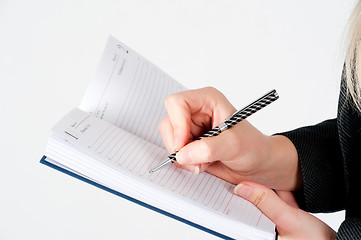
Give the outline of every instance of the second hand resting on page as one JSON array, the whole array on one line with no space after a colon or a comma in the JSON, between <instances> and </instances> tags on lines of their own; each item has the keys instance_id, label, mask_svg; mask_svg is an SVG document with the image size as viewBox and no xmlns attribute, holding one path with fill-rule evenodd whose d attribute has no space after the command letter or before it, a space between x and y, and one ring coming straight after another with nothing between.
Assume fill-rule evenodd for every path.
<instances>
[{"instance_id":1,"label":"second hand resting on page","mask_svg":"<svg viewBox=\"0 0 361 240\"><path fill-rule=\"evenodd\" d=\"M194 141L192 140L220 124L236 110L223 94L214 88L208 87L200 89L185 91L168 96L165 103L168 114L160 123L159 129L165 146L170 153L178 151L176 165L193 172L199 172L206 171L231 183L236 184L235 193L251 202L276 224L281 239L331 239L335 236L335 232L323 222L298 208L295 198L291 192L302 187L301 175L299 167L297 150L289 139L283 136L269 136L265 135L252 126L248 121L244 120L232 128L217 136Z\"/></svg>"}]
</instances>

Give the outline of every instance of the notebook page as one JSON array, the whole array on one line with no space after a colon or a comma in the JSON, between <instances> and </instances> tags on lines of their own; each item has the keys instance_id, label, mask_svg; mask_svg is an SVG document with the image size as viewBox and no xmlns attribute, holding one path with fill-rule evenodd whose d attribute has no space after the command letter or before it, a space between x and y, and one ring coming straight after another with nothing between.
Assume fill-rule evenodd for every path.
<instances>
[{"instance_id":1,"label":"notebook page","mask_svg":"<svg viewBox=\"0 0 361 240\"><path fill-rule=\"evenodd\" d=\"M185 88L153 64L122 43L112 37L109 37L94 78L90 84L84 96L79 108L109 122L110 123L119 127L159 146L164 147L158 129L158 125L161 119L165 117L166 113L164 106L164 101L167 96L173 93L185 90Z\"/></svg>"},{"instance_id":2,"label":"notebook page","mask_svg":"<svg viewBox=\"0 0 361 240\"><path fill-rule=\"evenodd\" d=\"M195 204L251 226L257 227L261 224L268 226L266 229L271 231L274 226L269 219L263 217L261 212L251 204L243 199L233 194L234 185L213 176L207 173L203 173L196 175L187 171L178 168L172 165L164 168L154 173L149 174L149 169L157 163L167 157L167 152L163 149L130 133L123 130L78 109L74 109L59 122L53 129L54 133L60 137L89 153L103 163L112 167L120 172L128 174L133 178L145 182L151 186L155 186L163 189L169 193L174 194ZM50 156L55 153L49 152ZM98 170L94 167L94 171Z\"/></svg>"},{"instance_id":3,"label":"notebook page","mask_svg":"<svg viewBox=\"0 0 361 240\"><path fill-rule=\"evenodd\" d=\"M161 191L149 184L142 184L142 181L134 181L134 178L127 177L126 174L120 173L120 171L103 164L79 149L75 150L69 143L53 135L49 140L46 152L47 157L46 161L50 162L63 168L67 165L66 169L109 188L144 202L150 205L163 210L167 212L201 225L202 226L236 239L250 240L261 239L274 239L274 224L263 231L259 224L257 229L250 228L247 224L228 218L227 216L215 213L210 209L192 203L172 193L167 192L165 188Z\"/></svg>"},{"instance_id":4,"label":"notebook page","mask_svg":"<svg viewBox=\"0 0 361 240\"><path fill-rule=\"evenodd\" d=\"M211 210L192 204L176 195L165 191L160 191L152 186L143 184L139 181L134 181L134 179L126 176L126 174L120 174L119 171L109 167L81 151L74 151L74 148L67 142L53 135L49 139L46 154L46 161L62 167L67 166L66 169L109 188L119 192L179 217L186 219L194 223L200 224L202 226L236 239L250 240L251 239L274 239L274 227L269 231L260 231L253 229L242 223L228 218L220 214L216 214ZM256 238L255 236L262 236Z\"/></svg>"}]
</instances>

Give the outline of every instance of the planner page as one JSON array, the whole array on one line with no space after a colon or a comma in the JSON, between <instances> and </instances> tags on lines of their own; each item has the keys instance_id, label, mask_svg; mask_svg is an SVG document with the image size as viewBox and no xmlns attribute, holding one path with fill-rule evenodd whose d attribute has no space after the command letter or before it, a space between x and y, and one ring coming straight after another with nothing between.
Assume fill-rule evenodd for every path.
<instances>
[{"instance_id":1,"label":"planner page","mask_svg":"<svg viewBox=\"0 0 361 240\"><path fill-rule=\"evenodd\" d=\"M90 84L84 96L79 108L109 122L110 123L159 146L163 146L162 140L158 130L158 125L161 119L165 117L166 113L164 106L164 100L170 94L185 90L183 86L174 80L159 68L113 37L109 37L94 78Z\"/></svg>"},{"instance_id":2,"label":"planner page","mask_svg":"<svg viewBox=\"0 0 361 240\"><path fill-rule=\"evenodd\" d=\"M80 174L103 184L107 182L107 174L100 178L93 174L100 171L104 166L108 166L117 171L120 176L128 176L130 184L126 185L126 192L131 195L133 189L144 193L150 189L160 189L165 192L165 196L176 196L211 212L235 221L239 226L248 225L272 236L274 232L274 224L260 212L257 208L247 201L233 194L234 185L207 173L197 175L174 166L170 165L154 173L149 173L150 168L167 157L167 152L162 148L94 116L79 109L74 109L55 125L53 131L57 138L51 138L48 145L46 155ZM151 191L146 198L147 201L153 198L154 205L163 207L169 205L169 200L165 198L159 198L159 195ZM187 216L195 215L195 219L197 214L181 211L186 207L182 205L176 206L174 199L168 211ZM82 151L92 156L96 161L85 166L87 161L83 156ZM56 140L58 137L75 146L69 150L66 145ZM136 186L138 180L146 186L143 190ZM77 164L84 167L77 168ZM72 158L75 154L79 156ZM216 228L222 225L211 227ZM124 179L120 182L125 183Z\"/></svg>"}]
</instances>

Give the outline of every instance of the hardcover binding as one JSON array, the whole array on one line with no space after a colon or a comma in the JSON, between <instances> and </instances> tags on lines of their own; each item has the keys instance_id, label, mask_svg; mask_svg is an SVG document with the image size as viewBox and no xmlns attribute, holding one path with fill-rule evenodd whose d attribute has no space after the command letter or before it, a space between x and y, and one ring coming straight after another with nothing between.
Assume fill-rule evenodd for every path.
<instances>
[{"instance_id":1,"label":"hardcover binding","mask_svg":"<svg viewBox=\"0 0 361 240\"><path fill-rule=\"evenodd\" d=\"M159 213L172 218L179 221L201 230L218 237L222 239L231 240L236 240L233 238L231 238L222 234L212 230L204 227L200 225L185 219L160 209L143 202L129 196L121 193L90 180L77 174L67 170L47 161L47 157L44 155L40 161L43 164L64 173L75 178L85 182L106 191L116 195L130 201ZM277 236L276 239L277 240Z\"/></svg>"}]
</instances>

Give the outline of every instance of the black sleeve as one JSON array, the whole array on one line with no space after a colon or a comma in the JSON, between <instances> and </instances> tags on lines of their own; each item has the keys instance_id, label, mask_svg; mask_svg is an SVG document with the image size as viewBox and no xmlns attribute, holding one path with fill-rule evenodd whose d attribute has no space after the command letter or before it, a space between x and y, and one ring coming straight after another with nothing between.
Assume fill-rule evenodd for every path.
<instances>
[{"instance_id":1,"label":"black sleeve","mask_svg":"<svg viewBox=\"0 0 361 240\"><path fill-rule=\"evenodd\" d=\"M337 124L336 119L331 119L313 126L304 127L291 131L279 134L289 138L293 143L298 151L299 161L303 183L303 188L295 193L297 201L301 208L306 211L315 213L322 212L334 212L345 208L345 184L343 172L343 164L337 128Z\"/></svg>"},{"instance_id":2,"label":"black sleeve","mask_svg":"<svg viewBox=\"0 0 361 240\"><path fill-rule=\"evenodd\" d=\"M339 229L336 237L336 240L348 240L361 239L361 219L359 218L348 218L344 221L343 221Z\"/></svg>"}]
</instances>

